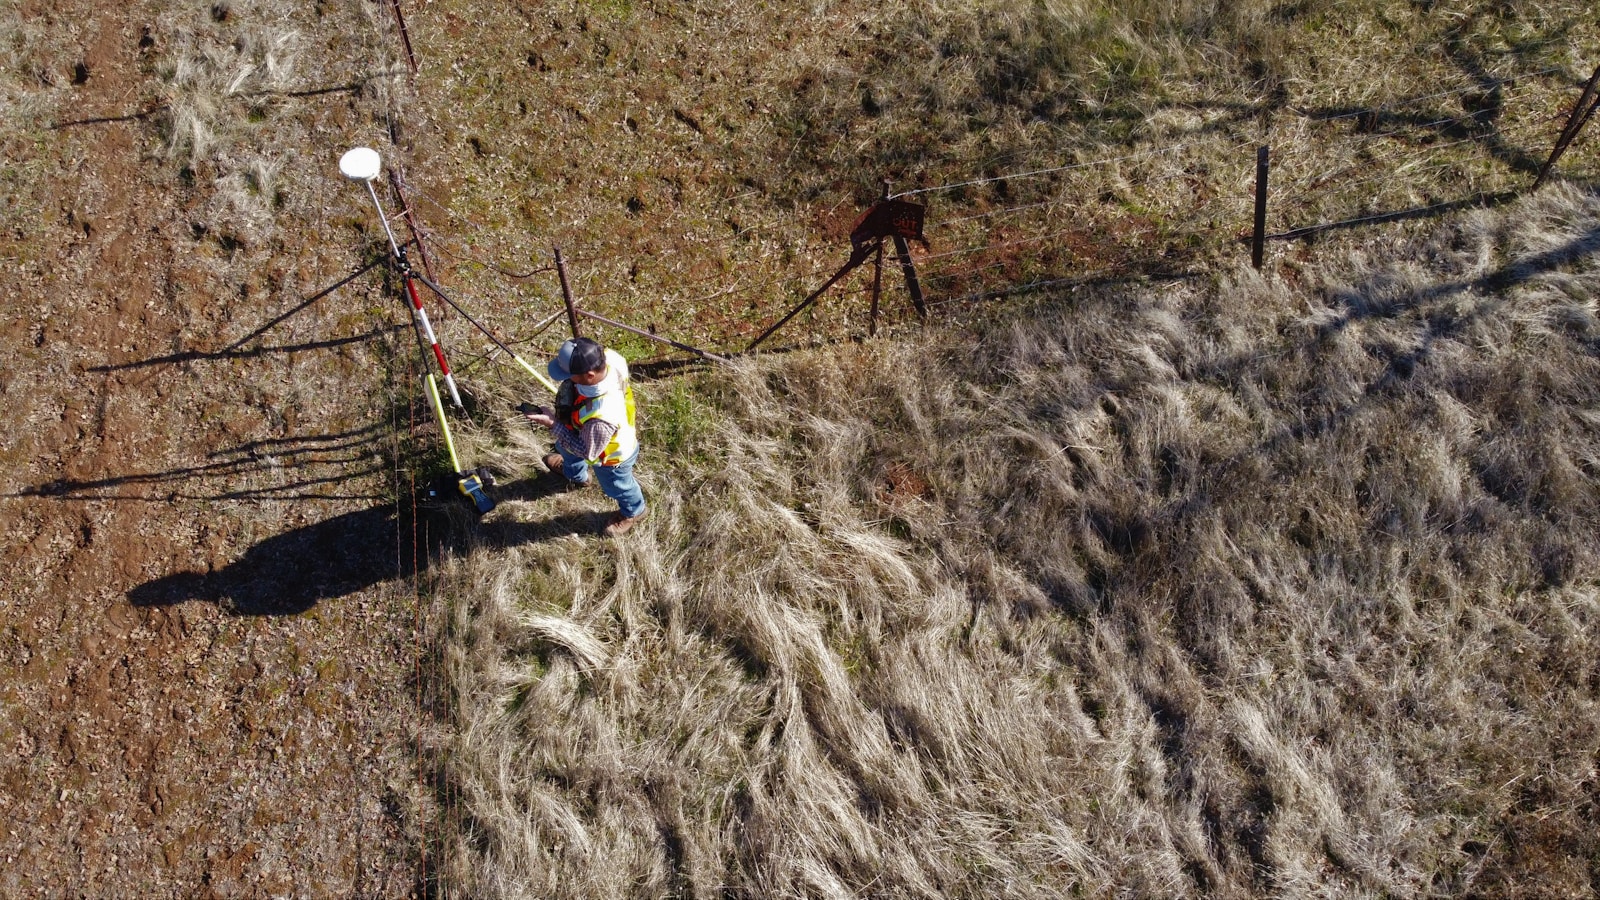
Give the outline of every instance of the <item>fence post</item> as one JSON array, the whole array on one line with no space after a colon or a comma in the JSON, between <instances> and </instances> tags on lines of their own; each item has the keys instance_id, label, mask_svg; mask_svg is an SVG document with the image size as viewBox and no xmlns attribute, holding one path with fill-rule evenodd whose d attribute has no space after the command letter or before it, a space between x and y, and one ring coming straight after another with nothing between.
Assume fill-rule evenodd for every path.
<instances>
[{"instance_id":1,"label":"fence post","mask_svg":"<svg viewBox=\"0 0 1600 900\"><path fill-rule=\"evenodd\" d=\"M400 206L402 215L406 222L422 261L424 271L429 278L437 280L431 264L431 256L423 239L423 235L405 192L405 181L397 166L390 166L388 172L391 185Z\"/></svg>"},{"instance_id":2,"label":"fence post","mask_svg":"<svg viewBox=\"0 0 1600 900\"><path fill-rule=\"evenodd\" d=\"M1600 85L1600 65L1595 71L1586 84L1563 129L1549 157L1540 170L1534 185L1535 191L1541 186L1556 163L1576 136L1600 106L1600 98L1596 98L1597 89Z\"/></svg>"},{"instance_id":3,"label":"fence post","mask_svg":"<svg viewBox=\"0 0 1600 900\"><path fill-rule=\"evenodd\" d=\"M894 234L893 239L899 260L911 299L920 319L925 321L927 317L927 309L907 240L899 234Z\"/></svg>"},{"instance_id":4,"label":"fence post","mask_svg":"<svg viewBox=\"0 0 1600 900\"><path fill-rule=\"evenodd\" d=\"M418 71L418 66L413 51L406 23L399 5L399 0L390 0L390 6L398 26L409 68L414 77Z\"/></svg>"},{"instance_id":5,"label":"fence post","mask_svg":"<svg viewBox=\"0 0 1600 900\"><path fill-rule=\"evenodd\" d=\"M1252 244L1252 266L1259 271L1263 267L1268 188L1269 160L1269 147L1263 144L1257 151L1254 221Z\"/></svg>"},{"instance_id":6,"label":"fence post","mask_svg":"<svg viewBox=\"0 0 1600 900\"><path fill-rule=\"evenodd\" d=\"M884 251L883 242L881 237L877 241L876 251L874 255L874 272L872 288L870 317L869 324L869 337L876 337L880 308L882 267ZM891 180L887 178L882 178L881 183L880 203L889 201L891 189Z\"/></svg>"},{"instance_id":7,"label":"fence post","mask_svg":"<svg viewBox=\"0 0 1600 900\"><path fill-rule=\"evenodd\" d=\"M555 262L569 321L570 328L574 339L581 336L576 306L573 297L563 256L560 248L557 246L553 248Z\"/></svg>"}]
</instances>

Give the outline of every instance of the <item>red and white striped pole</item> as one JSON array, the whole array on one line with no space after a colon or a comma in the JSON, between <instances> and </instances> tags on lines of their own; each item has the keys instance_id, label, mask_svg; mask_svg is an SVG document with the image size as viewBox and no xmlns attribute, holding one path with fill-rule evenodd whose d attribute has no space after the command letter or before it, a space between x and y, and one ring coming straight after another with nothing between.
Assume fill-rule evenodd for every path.
<instances>
[{"instance_id":1,"label":"red and white striped pole","mask_svg":"<svg viewBox=\"0 0 1600 900\"><path fill-rule=\"evenodd\" d=\"M429 345L437 362L452 402L459 410L463 406L456 384L441 346L432 327L415 286L408 259L396 240L372 183L381 170L381 160L378 153L370 148L359 147L346 152L340 161L340 169L345 176L365 183L391 247L392 254L399 268L413 311L414 321L418 332Z\"/></svg>"},{"instance_id":2,"label":"red and white striped pole","mask_svg":"<svg viewBox=\"0 0 1600 900\"><path fill-rule=\"evenodd\" d=\"M409 267L409 263L403 251L397 247L396 254L399 260L405 287L412 305L415 321L419 331L430 345L452 402L458 409L463 407L453 376L441 346L436 337L422 303Z\"/></svg>"}]
</instances>

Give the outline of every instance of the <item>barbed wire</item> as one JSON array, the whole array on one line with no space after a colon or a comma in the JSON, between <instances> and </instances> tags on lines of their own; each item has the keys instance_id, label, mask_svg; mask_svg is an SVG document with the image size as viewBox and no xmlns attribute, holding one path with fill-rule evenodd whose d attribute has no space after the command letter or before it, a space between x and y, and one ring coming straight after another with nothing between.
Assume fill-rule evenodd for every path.
<instances>
[{"instance_id":1,"label":"barbed wire","mask_svg":"<svg viewBox=\"0 0 1600 900\"><path fill-rule=\"evenodd\" d=\"M832 272L832 268L820 268L808 272L796 273L769 280L722 290L709 295L707 299L786 281L794 281L814 277L819 274ZM639 289L631 286L593 292L584 292L582 297L585 301L624 294ZM726 278L727 272L720 272L714 274L676 282L677 287L689 286ZM585 275L591 278L598 277L592 272ZM663 299L672 299L669 295Z\"/></svg>"},{"instance_id":2,"label":"barbed wire","mask_svg":"<svg viewBox=\"0 0 1600 900\"><path fill-rule=\"evenodd\" d=\"M1167 147L1148 150L1137 153L1046 168L992 176L924 187L895 193L889 196L894 199L1012 180L1046 175L1179 151L1200 142L1182 142ZM1489 90L1524 79L1562 71L1562 67L1549 67L1542 70L1502 79L1496 79L1489 86L1481 83L1404 99L1335 115L1319 116L1304 110L1297 110L1314 122L1325 122L1365 116L1398 109L1427 100ZM1411 126L1407 128L1432 127L1483 115L1485 111L1477 111L1464 115ZM1370 139L1387 134L1365 136Z\"/></svg>"},{"instance_id":3,"label":"barbed wire","mask_svg":"<svg viewBox=\"0 0 1600 900\"><path fill-rule=\"evenodd\" d=\"M1088 169L1172 155L1201 145L1216 153L1215 140L1198 140L1057 166L930 186L890 194L896 199L967 187ZM1495 139L1503 141L1534 125L1519 123L1515 129L1500 129L1420 149L1419 153L1400 152L1377 157L1370 156L1336 173L1313 172L1278 190L1296 198L1303 205L1311 205L1317 197L1306 195L1308 190L1389 160L1411 158L1409 165L1455 146ZM1193 180L1213 194L1183 216L1204 216L1209 208L1243 206L1253 201L1246 193L1224 190L1204 172L1178 171L1141 177L1129 176L1140 187L1177 180ZM1481 121L1495 110L1480 110L1337 139L1336 148L1357 144L1366 147L1380 141L1434 133L1459 123ZM1493 90L1514 80L1510 78L1391 101L1379 106L1334 115L1309 117L1312 125L1374 114L1390 114L1405 106L1471 92ZM768 287L819 277L831 270L820 268L750 283L736 283L691 299L666 292L661 299L674 304L702 304L743 295ZM995 221L1033 211L1052 209L1082 199L1065 192L1049 199L989 210L938 222L932 227L945 230L984 220ZM1045 242L1083 229L1073 228L924 255L922 265L935 265L928 277L940 277L937 260ZM792 220L779 218L740 227L731 235L686 237L675 250L745 241ZM594 247L564 256L572 266L591 266L590 271L579 273L575 281L592 284L609 274L592 264L608 261L621 265L614 252ZM452 242L438 241L446 255L472 262L511 278L525 278L554 270L549 264L522 274L447 245ZM607 290L583 292L584 300L598 299L638 291L638 286L628 285ZM1340 181L1341 192L1394 178L1394 171L1355 182ZM444 206L425 192L417 192L424 201L455 219L483 225ZM1196 235L1216 233L1216 224L1204 229L1163 233L1162 239L1169 242ZM673 284L675 289L729 277L726 270ZM1157 228L1149 227L1117 237L1123 239L1157 233ZM1235 142L1220 152L1255 145L1258 141ZM1527 78L1561 70L1556 66L1520 77ZM1418 175L1434 175L1446 166L1431 166Z\"/></svg>"},{"instance_id":4,"label":"barbed wire","mask_svg":"<svg viewBox=\"0 0 1600 900\"><path fill-rule=\"evenodd\" d=\"M1349 135L1324 142L1318 150L1335 151L1354 145L1368 145L1377 141L1386 139L1425 138L1437 135L1446 126L1459 122L1478 119L1480 114L1472 114L1412 125L1406 128L1368 134ZM1491 140L1497 136L1503 138L1512 134L1519 134L1540 127L1543 123L1539 121L1523 121L1504 126L1490 128L1457 140L1462 142Z\"/></svg>"},{"instance_id":5,"label":"barbed wire","mask_svg":"<svg viewBox=\"0 0 1600 900\"><path fill-rule=\"evenodd\" d=\"M1532 72L1493 80L1488 87L1480 83L1454 89L1390 101L1335 115L1319 116L1307 110L1290 108L1314 122L1324 122L1364 116L1385 110L1396 109L1423 101L1488 90L1507 84L1512 84L1521 79L1534 78L1557 72L1564 71L1564 67L1554 66Z\"/></svg>"},{"instance_id":6,"label":"barbed wire","mask_svg":"<svg viewBox=\"0 0 1600 900\"><path fill-rule=\"evenodd\" d=\"M1109 242L1116 246L1141 237L1154 236L1158 241L1167 245L1169 253L1174 244L1184 244L1188 238L1203 237L1210 239L1186 248L1182 248L1182 252L1194 252L1239 240L1237 235L1215 225L1172 231L1163 229L1156 225L1148 225L1138 229L1112 235ZM920 270L928 280L959 278L990 269L1017 264L1017 259L1003 259L994 262L952 271L949 266L923 265ZM974 253L1026 243L1034 239L1029 239L971 248L961 253ZM1069 248L1067 252L1075 257L1083 255ZM1130 252L1139 248L1128 248Z\"/></svg>"},{"instance_id":7,"label":"barbed wire","mask_svg":"<svg viewBox=\"0 0 1600 900\"><path fill-rule=\"evenodd\" d=\"M1000 260L955 270L946 270L934 269L921 273L924 281L930 286L942 282L957 282L974 277L979 274L1012 265L1015 261L1005 260Z\"/></svg>"},{"instance_id":8,"label":"barbed wire","mask_svg":"<svg viewBox=\"0 0 1600 900\"><path fill-rule=\"evenodd\" d=\"M739 294L776 284L783 284L808 281L816 279L836 271L837 267L831 266L812 270L808 272L775 278L765 281L748 284L685 301L691 304L697 305L717 298Z\"/></svg>"},{"instance_id":9,"label":"barbed wire","mask_svg":"<svg viewBox=\"0 0 1600 900\"><path fill-rule=\"evenodd\" d=\"M1117 157L1106 158L1042 169L995 176L922 188L891 194L889 199L895 199L966 187L1058 173L1173 152L1186 148L1188 144L1177 144L1165 148L1149 150Z\"/></svg>"},{"instance_id":10,"label":"barbed wire","mask_svg":"<svg viewBox=\"0 0 1600 900\"><path fill-rule=\"evenodd\" d=\"M997 243L988 243L978 246L928 255L923 258L927 261L970 254L987 250L996 250L1050 239L1070 234L1083 232L1087 226L1080 225L1076 227L1059 230L1044 234Z\"/></svg>"},{"instance_id":11,"label":"barbed wire","mask_svg":"<svg viewBox=\"0 0 1600 900\"><path fill-rule=\"evenodd\" d=\"M1094 226L1079 226L1046 234L997 243L991 242L936 254L928 254L918 263L921 269L930 273L940 273L946 270L937 261L943 259L950 259L991 250L999 250L1074 233L1081 234L1091 230ZM1148 235L1157 235L1161 241L1170 242L1190 236L1213 233L1216 229L1215 224L1193 229L1177 230L1165 230L1158 224L1146 224L1136 229L1103 235L1102 240L1108 239L1113 242L1120 242Z\"/></svg>"},{"instance_id":12,"label":"barbed wire","mask_svg":"<svg viewBox=\"0 0 1600 900\"><path fill-rule=\"evenodd\" d=\"M553 264L538 267L526 272L517 272L502 264L488 261L468 253L463 248L453 252L446 246L441 248L446 255L458 260L471 262L515 280L521 280L556 270ZM408 196L419 199L442 213L448 218L470 226L477 232L495 233L495 229L471 217L453 210L438 201L427 192L408 184ZM454 244L459 248L467 245L464 241L441 238L418 222L417 227L428 231L428 237L431 242L442 245Z\"/></svg>"},{"instance_id":13,"label":"barbed wire","mask_svg":"<svg viewBox=\"0 0 1600 900\"><path fill-rule=\"evenodd\" d=\"M1073 202L1081 202L1081 196L1063 195L1047 200L993 210L952 219L943 220L930 226L934 228L947 228L961 223L1009 215L1014 213L1036 209L1056 206ZM1184 171L1134 179L1141 184L1160 182L1177 179L1203 177L1193 172ZM1233 150L1255 147L1255 141L1232 144L1223 150Z\"/></svg>"},{"instance_id":14,"label":"barbed wire","mask_svg":"<svg viewBox=\"0 0 1600 900\"><path fill-rule=\"evenodd\" d=\"M776 217L748 225L740 225L734 233L720 236L685 236L678 249L688 246L717 246L730 243L747 241L751 235L763 234L793 221L793 217ZM537 275L556 271L556 266L552 263L524 272L515 271L505 265L485 260L459 249L452 251L446 248L444 252L453 258L471 262L515 280L523 280ZM569 245L563 247L563 261L571 268L598 263L616 258L617 251L604 247L573 247ZM490 227L470 216L454 211L428 193L408 186L411 193L448 217L471 226L481 231L494 231ZM438 244L445 241L430 233L429 238ZM463 242L455 241L457 248L464 246ZM719 276L709 276L706 281Z\"/></svg>"},{"instance_id":15,"label":"barbed wire","mask_svg":"<svg viewBox=\"0 0 1600 900\"><path fill-rule=\"evenodd\" d=\"M446 255L459 261L470 262L495 272L512 280L526 280L540 274L555 272L556 268L553 264L541 266L524 272L513 272L497 264L483 260L470 254L450 250L448 246L450 242L439 239L430 232L430 241Z\"/></svg>"},{"instance_id":16,"label":"barbed wire","mask_svg":"<svg viewBox=\"0 0 1600 900\"><path fill-rule=\"evenodd\" d=\"M1319 171L1311 172L1278 189L1277 194L1299 197L1306 188L1320 185L1352 173L1370 170L1372 167L1402 159L1412 163L1431 159L1441 152L1465 144L1483 144L1483 138L1474 136L1438 144L1403 150L1379 156L1364 157L1335 172ZM1377 175L1355 181L1340 182L1339 189L1346 190L1372 183L1389 181L1406 168L1402 166L1392 167ZM1520 137L1532 126L1522 126L1499 134L1502 140ZM1451 165L1429 167L1427 171L1434 172Z\"/></svg>"},{"instance_id":17,"label":"barbed wire","mask_svg":"<svg viewBox=\"0 0 1600 900\"><path fill-rule=\"evenodd\" d=\"M1158 278L1163 276L1138 272L1125 266L1115 266L1078 274L1066 277L1041 280L1020 285L1014 285L990 291L982 291L954 297L942 298L924 303L927 308L935 308L959 303L980 301L1010 294L1029 292L1052 286L1071 284L1085 284L1118 275L1126 276L1139 275L1146 277Z\"/></svg>"},{"instance_id":18,"label":"barbed wire","mask_svg":"<svg viewBox=\"0 0 1600 900\"><path fill-rule=\"evenodd\" d=\"M1284 231L1265 235L1265 239L1278 240L1285 240L1336 227L1345 228L1368 222L1391 219L1402 213L1411 216L1419 216L1433 211L1460 207L1464 201L1458 199L1431 204L1400 211L1389 211L1352 218L1321 222L1292 228Z\"/></svg>"},{"instance_id":19,"label":"barbed wire","mask_svg":"<svg viewBox=\"0 0 1600 900\"><path fill-rule=\"evenodd\" d=\"M898 199L1072 172L1091 172L1131 162L1117 177L1132 184L1117 188L1117 196L1147 194L1156 186L1179 180L1191 182L1197 199L1152 221L1121 232L1138 218L1078 222L1039 234L1007 236L1005 221L1033 213L1030 223L1065 205L1086 203L1083 191L1074 192L1072 179L1047 188L1054 196L932 222L929 227L955 233L987 230L988 239L976 245L922 254L917 263L928 283L971 281L990 271L1028 265L1033 256L1021 254L956 268L956 260L1050 242L1075 233L1097 243L1084 254L1065 244L1040 257L1085 260L1110 254L1185 256L1240 237L1217 222L1217 212L1251 205L1245 165L1236 179L1209 166L1139 175L1145 161L1174 158L1202 147L1210 157L1262 144L1263 140L1242 140L1227 122L1203 136L1099 158L925 186L886 195ZM1290 197L1291 208L1313 209L1336 194L1347 194L1404 175L1409 182L1430 181L1460 168L1460 163L1438 162L1441 154L1463 145L1509 142L1544 125L1545 116L1519 116L1506 126L1507 110L1538 87L1531 80L1565 70L1555 67L1414 96L1388 100L1330 115L1296 108L1311 132L1329 123L1366 117L1384 128L1314 137L1323 151L1357 153L1360 158L1337 171L1310 171L1275 192ZM690 279L674 279L671 272L653 273L671 285L659 287L659 301L675 306L696 308L818 278L835 271L832 265L750 281L741 280L748 269L771 263L771 255L760 250L776 241L790 246L789 251L813 260L827 252L827 246L771 232L796 223L791 215L740 225L731 214L725 220L732 233L682 234L666 252L682 254L741 241L757 248L758 261L706 257L714 272ZM597 286L612 278L638 279L637 257L606 246L582 245L563 254L576 284ZM447 255L519 281L556 270L552 264L521 272L469 252L467 243L444 239L414 222ZM1494 106L1453 115L1419 115L1428 103L1475 92L1492 97ZM427 192L412 190L422 201L456 221L487 230L482 223L443 204ZM633 282L581 294L586 301L650 291ZM871 291L870 286L836 286L831 297L847 301ZM1299 229L1375 221L1396 215L1384 212ZM732 282L693 297L682 296L684 289L715 281ZM1459 127L1478 132L1440 143L1425 143ZM1082 279L1080 275L1006 289L1018 290ZM1168 224L1209 219L1203 227L1171 230ZM529 342L560 318L559 311L538 325ZM1376 168L1387 167L1382 173L1352 181L1350 177ZM1374 154L1373 149L1391 144L1403 144L1402 149ZM1417 208L1422 211L1459 205L1454 201ZM1022 153L990 159L989 166Z\"/></svg>"},{"instance_id":20,"label":"barbed wire","mask_svg":"<svg viewBox=\"0 0 1600 900\"><path fill-rule=\"evenodd\" d=\"M1339 144L1366 144L1383 139L1410 136L1417 132L1481 118L1484 110L1415 124L1383 132L1357 135L1340 139ZM1069 195L1052 199L998 209L941 221L932 227L951 228L959 224L978 220L1004 217L1020 212L1056 206L1077 200ZM1520 135L1538 124L1525 122L1508 129L1502 128L1482 135L1472 136L1447 143L1423 148L1430 153L1465 143L1479 143L1497 136L1503 140L1514 135ZM1164 182L1172 180L1200 177L1191 172L1176 172L1139 178L1140 185ZM1219 191L1219 195L1206 202L1224 202L1251 203L1253 199L1245 194L1232 199ZM1335 177L1323 172L1316 173L1297 183L1296 187L1317 180ZM1398 153L1366 160L1368 164L1399 158L1411 154ZM1132 158L1124 155L1110 160L1081 163L1069 168L1086 168L1100 162L1110 162ZM1423 98L1446 96L1471 90L1467 89L1427 95ZM1233 144L1234 149L1253 146L1256 141ZM1063 170L1047 169L1032 173L1020 173L1015 177ZM957 183L963 185L983 183L991 179ZM933 189L922 189L917 192L907 192L894 196L903 196ZM1193 142L1173 148L1192 146Z\"/></svg>"}]
</instances>

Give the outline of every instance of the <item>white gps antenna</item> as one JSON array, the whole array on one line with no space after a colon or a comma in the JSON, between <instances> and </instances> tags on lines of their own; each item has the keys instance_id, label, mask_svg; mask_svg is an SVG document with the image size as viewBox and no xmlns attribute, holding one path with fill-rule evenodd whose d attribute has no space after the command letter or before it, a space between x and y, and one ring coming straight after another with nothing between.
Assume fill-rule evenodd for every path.
<instances>
[{"instance_id":1,"label":"white gps antenna","mask_svg":"<svg viewBox=\"0 0 1600 900\"><path fill-rule=\"evenodd\" d=\"M430 345L453 403L458 408L464 408L456 384L444 353L421 302L421 298L413 283L413 276L408 263L391 229L372 182L381 172L381 158L377 151L366 147L356 147L346 152L339 161L340 172L348 178L364 182L386 234L410 300L416 325L420 336Z\"/></svg>"},{"instance_id":2,"label":"white gps antenna","mask_svg":"<svg viewBox=\"0 0 1600 900\"><path fill-rule=\"evenodd\" d=\"M367 147L356 147L346 152L339 161L339 167L342 174L351 179L364 182L386 233L393 252L398 259L400 255L398 245L372 183L381 171L381 158L377 151Z\"/></svg>"}]
</instances>

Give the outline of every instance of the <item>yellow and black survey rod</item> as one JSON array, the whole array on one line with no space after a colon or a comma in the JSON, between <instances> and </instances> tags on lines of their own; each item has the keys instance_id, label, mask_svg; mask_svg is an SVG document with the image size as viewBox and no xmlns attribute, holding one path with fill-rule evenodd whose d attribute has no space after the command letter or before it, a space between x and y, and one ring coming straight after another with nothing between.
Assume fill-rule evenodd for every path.
<instances>
[{"instance_id":1,"label":"yellow and black survey rod","mask_svg":"<svg viewBox=\"0 0 1600 900\"><path fill-rule=\"evenodd\" d=\"M415 278L423 283L446 303L459 313L532 376L554 394L557 390L557 386L545 373L541 372L525 360L473 317L429 278L419 273L412 273Z\"/></svg>"},{"instance_id":2,"label":"yellow and black survey rod","mask_svg":"<svg viewBox=\"0 0 1600 900\"><path fill-rule=\"evenodd\" d=\"M425 377L425 389L445 443L459 491L471 500L480 516L495 508L495 502L487 494L484 476L478 471L469 472L463 471L453 440L445 411L437 386L435 376L429 372Z\"/></svg>"}]
</instances>

